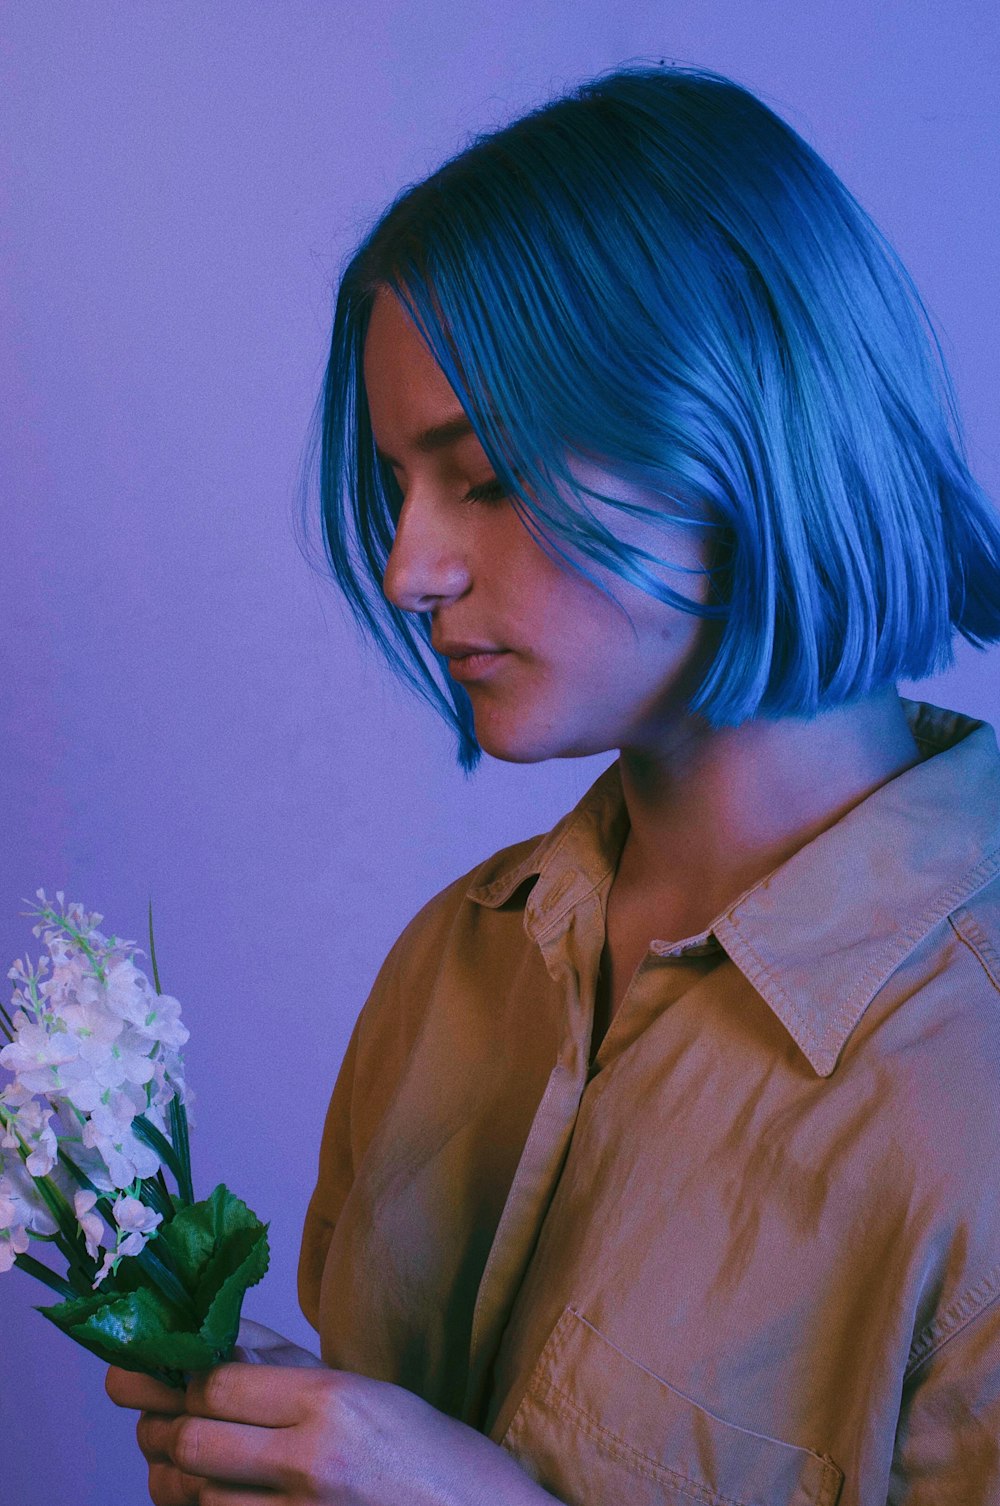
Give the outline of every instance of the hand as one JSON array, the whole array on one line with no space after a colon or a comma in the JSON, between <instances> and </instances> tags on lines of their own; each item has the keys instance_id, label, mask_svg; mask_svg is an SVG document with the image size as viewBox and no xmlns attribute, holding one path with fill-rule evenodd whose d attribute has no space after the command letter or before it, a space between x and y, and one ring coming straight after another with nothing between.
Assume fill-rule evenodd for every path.
<instances>
[{"instance_id":1,"label":"hand","mask_svg":"<svg viewBox=\"0 0 1000 1506\"><path fill-rule=\"evenodd\" d=\"M340 1503L344 1506L439 1506L443 1501L479 1506L537 1506L555 1499L533 1482L501 1447L399 1386L343 1371L230 1363L197 1375L184 1396L143 1377L113 1368L108 1377L108 1392L119 1405L143 1407L136 1434L150 1465L150 1493L156 1506L247 1506L264 1498L301 1506L311 1503Z\"/></svg>"},{"instance_id":2,"label":"hand","mask_svg":"<svg viewBox=\"0 0 1000 1506\"><path fill-rule=\"evenodd\" d=\"M207 1483L179 1469L158 1445L145 1443L146 1438L159 1436L155 1427L149 1428L148 1421L163 1422L187 1413L185 1393L137 1373L111 1366L106 1381L108 1393L119 1406L138 1409L142 1414L137 1425L137 1438L149 1465L149 1490L155 1506L198 1501L198 1491ZM272 1329L247 1319L241 1319L235 1354L238 1361L250 1364L266 1364L291 1367L325 1368L321 1359L285 1338Z\"/></svg>"},{"instance_id":3,"label":"hand","mask_svg":"<svg viewBox=\"0 0 1000 1506\"><path fill-rule=\"evenodd\" d=\"M145 1419L168 1420L186 1413L185 1393L134 1372L111 1367L106 1382L108 1393L118 1405L140 1410L142 1414L137 1425L137 1437L149 1464L149 1490L154 1503L198 1501L198 1490L207 1483L180 1470L158 1447L146 1446L144 1442L150 1432ZM269 1327L244 1318L240 1323L235 1354L237 1360L248 1364L269 1364L292 1367L325 1368L321 1359L288 1340Z\"/></svg>"}]
</instances>

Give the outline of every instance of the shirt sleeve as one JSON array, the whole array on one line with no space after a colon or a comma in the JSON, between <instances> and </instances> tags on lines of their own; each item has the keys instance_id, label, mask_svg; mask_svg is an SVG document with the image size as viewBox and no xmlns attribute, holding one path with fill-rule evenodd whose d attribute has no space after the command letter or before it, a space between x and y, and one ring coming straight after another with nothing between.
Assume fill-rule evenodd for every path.
<instances>
[{"instance_id":1,"label":"shirt sleeve","mask_svg":"<svg viewBox=\"0 0 1000 1506\"><path fill-rule=\"evenodd\" d=\"M298 1264L298 1303L309 1324L318 1331L320 1296L323 1272L333 1231L354 1182L356 1170L398 1088L425 1009L442 928L461 899L464 880L457 881L425 904L404 928L386 955L355 1024L331 1094L320 1145L316 1183L306 1211Z\"/></svg>"},{"instance_id":2,"label":"shirt sleeve","mask_svg":"<svg viewBox=\"0 0 1000 1506\"><path fill-rule=\"evenodd\" d=\"M887 1506L1000 1506L1000 1267L986 1284L986 1304L919 1363L904 1383Z\"/></svg>"},{"instance_id":3,"label":"shirt sleeve","mask_svg":"<svg viewBox=\"0 0 1000 1506\"><path fill-rule=\"evenodd\" d=\"M299 1256L297 1282L300 1307L310 1326L318 1330L319 1297L324 1264L333 1228L353 1181L354 1171L351 1143L351 1105L362 1016L358 1015L335 1083L325 1119L321 1142L317 1181L307 1208Z\"/></svg>"}]
</instances>

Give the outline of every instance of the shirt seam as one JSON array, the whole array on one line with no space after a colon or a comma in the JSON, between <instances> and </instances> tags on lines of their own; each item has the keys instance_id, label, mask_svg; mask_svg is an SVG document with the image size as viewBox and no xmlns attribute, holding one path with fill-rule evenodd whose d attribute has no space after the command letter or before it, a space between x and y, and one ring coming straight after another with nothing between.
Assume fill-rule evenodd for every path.
<instances>
[{"instance_id":1,"label":"shirt seam","mask_svg":"<svg viewBox=\"0 0 1000 1506\"><path fill-rule=\"evenodd\" d=\"M558 1060L551 1072L534 1117L504 1206L500 1215L491 1247L480 1279L478 1297L484 1298L488 1293L493 1271L499 1261L508 1226L513 1216L511 1209L516 1206L518 1174L522 1166L529 1163L533 1144L541 1133L544 1114L548 1101L560 1085L566 1070ZM470 1337L470 1352L475 1354L480 1347L483 1336L485 1303L477 1299L474 1307Z\"/></svg>"},{"instance_id":2,"label":"shirt seam","mask_svg":"<svg viewBox=\"0 0 1000 1506\"><path fill-rule=\"evenodd\" d=\"M603 1425L551 1380L536 1387L536 1395L539 1401L549 1400L554 1409L570 1419L584 1434L588 1435L611 1455L636 1472L661 1484L668 1481L690 1498L704 1503L708 1506L747 1506L746 1502L717 1492L642 1452Z\"/></svg>"},{"instance_id":3,"label":"shirt seam","mask_svg":"<svg viewBox=\"0 0 1000 1506\"><path fill-rule=\"evenodd\" d=\"M974 1287L969 1288L953 1301L945 1311L936 1315L912 1344L903 1378L904 1384L934 1355L991 1307L1000 1299L1000 1263Z\"/></svg>"},{"instance_id":4,"label":"shirt seam","mask_svg":"<svg viewBox=\"0 0 1000 1506\"><path fill-rule=\"evenodd\" d=\"M906 930L899 935L896 947L887 950L892 965L889 973L885 972L886 954L875 960L863 976L853 993L833 1015L833 1022L838 1034L850 1034L859 1022L858 1006L864 1011L880 988L921 942L944 920L949 919L956 905L983 886L977 881L985 873L987 881L996 869L1000 848L988 853L971 871L967 870L948 887L938 892Z\"/></svg>"},{"instance_id":5,"label":"shirt seam","mask_svg":"<svg viewBox=\"0 0 1000 1506\"><path fill-rule=\"evenodd\" d=\"M572 898L549 922L545 927L537 932L536 940L540 943L548 939L550 935L559 925L564 918L578 906L582 904L596 892L607 877L613 870L615 864L611 864L589 888Z\"/></svg>"},{"instance_id":6,"label":"shirt seam","mask_svg":"<svg viewBox=\"0 0 1000 1506\"><path fill-rule=\"evenodd\" d=\"M903 932L897 933L895 945L883 951L869 967L839 1008L833 1011L821 1037L798 1007L776 974L767 964L751 941L744 935L740 935L741 944L757 963L758 976L771 988L786 1019L793 1021L806 1044L807 1054L820 1055L828 1051L827 1040L832 1033L840 1048L856 1027L861 1014L891 975L941 920L950 919L955 903L968 898L982 887L977 881L984 872L987 883L994 872L1000 849L990 851L971 871L967 871L944 890L940 890ZM733 914L726 917L739 934L739 920ZM887 958L892 967L886 968Z\"/></svg>"},{"instance_id":7,"label":"shirt seam","mask_svg":"<svg viewBox=\"0 0 1000 1506\"><path fill-rule=\"evenodd\" d=\"M533 1387L537 1401L548 1400L555 1410L568 1416L581 1431L634 1471L659 1483L668 1481L685 1495L711 1506L750 1506L745 1497L733 1497L693 1479L632 1445L610 1430L553 1381L549 1380ZM815 1460L821 1471L821 1502L828 1498L830 1486L841 1472L828 1457L752 1432L754 1438L772 1447L788 1449L803 1453Z\"/></svg>"},{"instance_id":8,"label":"shirt seam","mask_svg":"<svg viewBox=\"0 0 1000 1506\"><path fill-rule=\"evenodd\" d=\"M972 913L967 907L960 907L948 917L951 925L961 941L972 951L979 961L995 989L1000 993L1000 955L995 948L989 936Z\"/></svg>"}]
</instances>

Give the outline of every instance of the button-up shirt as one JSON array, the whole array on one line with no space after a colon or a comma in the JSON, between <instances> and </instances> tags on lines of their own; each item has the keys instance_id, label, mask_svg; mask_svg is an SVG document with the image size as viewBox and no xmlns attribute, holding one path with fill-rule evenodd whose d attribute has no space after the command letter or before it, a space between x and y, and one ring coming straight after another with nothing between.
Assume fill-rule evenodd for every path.
<instances>
[{"instance_id":1,"label":"button-up shirt","mask_svg":"<svg viewBox=\"0 0 1000 1506\"><path fill-rule=\"evenodd\" d=\"M989 723L905 698L902 703L923 759L880 787L728 905L698 937L650 939L649 948L593 1059L590 1044L607 900L629 824L616 760L551 831L504 848L428 900L392 946L354 1028L328 1110L299 1262L299 1298L328 1364L397 1383L489 1435L559 1500L579 1506L887 1506L997 1506L1000 1501L1000 751Z\"/></svg>"}]
</instances>

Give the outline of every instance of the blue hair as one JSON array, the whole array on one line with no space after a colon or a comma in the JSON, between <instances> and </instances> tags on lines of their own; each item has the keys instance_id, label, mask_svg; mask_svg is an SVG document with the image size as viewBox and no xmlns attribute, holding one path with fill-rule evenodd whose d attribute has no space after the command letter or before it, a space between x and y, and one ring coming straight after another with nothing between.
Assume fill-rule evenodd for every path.
<instances>
[{"instance_id":1,"label":"blue hair","mask_svg":"<svg viewBox=\"0 0 1000 1506\"><path fill-rule=\"evenodd\" d=\"M969 472L954 393L937 335L911 279L888 242L836 175L797 133L744 87L704 69L631 65L598 76L472 143L393 201L350 257L338 286L329 360L311 431L309 470L318 451L324 557L358 622L398 674L457 729L459 764L468 775L481 758L468 693L446 675L433 677L429 614L407 614L386 601L381 586L403 498L391 470L376 454L363 380L363 347L375 293L388 287L401 299L454 389L512 505L544 550L604 589L559 541L678 609L716 620L714 655L688 708L719 728L757 717L812 716L903 679L920 680L952 665L954 630L978 647L1000 640L1000 516ZM664 525L711 529L709 601L691 601L642 565L655 557L627 546L597 520L586 496ZM651 512L583 488L567 466L574 452L653 490L663 505Z\"/></svg>"}]
</instances>

